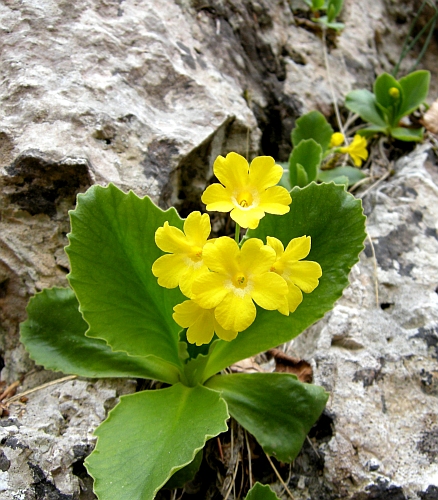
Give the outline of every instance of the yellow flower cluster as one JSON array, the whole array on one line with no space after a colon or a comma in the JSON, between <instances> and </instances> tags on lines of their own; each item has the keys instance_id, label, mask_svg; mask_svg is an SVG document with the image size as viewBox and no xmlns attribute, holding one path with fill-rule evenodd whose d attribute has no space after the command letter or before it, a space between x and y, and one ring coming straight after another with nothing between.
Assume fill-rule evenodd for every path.
<instances>
[{"instance_id":1,"label":"yellow flower cluster","mask_svg":"<svg viewBox=\"0 0 438 500\"><path fill-rule=\"evenodd\" d=\"M285 249L281 241L269 236L265 245L262 240L255 238L246 239L241 246L229 236L210 240L211 225L208 214L193 212L185 219L183 231L166 223L156 231L155 240L158 247L166 253L154 262L152 271L161 286L168 288L179 287L188 300L174 307L173 317L177 324L187 329L187 340L197 345L209 343L215 333L222 340L230 341L252 324L256 317L256 304L260 307L287 315L295 310L302 301L302 292L309 293L315 289L322 274L320 265L316 262L302 261L310 251L310 237L304 236L292 240ZM265 213L283 214L289 211L290 196L286 189L275 185L281 177L280 167L269 157L257 157L249 166L245 159L235 153L230 153L226 158L220 157L215 161L214 172L223 185L214 184L206 189L202 198L208 210L231 211L231 216L240 226L255 228Z\"/></svg>"},{"instance_id":2,"label":"yellow flower cluster","mask_svg":"<svg viewBox=\"0 0 438 500\"><path fill-rule=\"evenodd\" d=\"M340 152L345 154L349 154L353 161L356 167L360 167L364 161L368 158L367 143L366 139L358 134L356 134L353 139L352 143L348 146L340 148Z\"/></svg>"}]
</instances>

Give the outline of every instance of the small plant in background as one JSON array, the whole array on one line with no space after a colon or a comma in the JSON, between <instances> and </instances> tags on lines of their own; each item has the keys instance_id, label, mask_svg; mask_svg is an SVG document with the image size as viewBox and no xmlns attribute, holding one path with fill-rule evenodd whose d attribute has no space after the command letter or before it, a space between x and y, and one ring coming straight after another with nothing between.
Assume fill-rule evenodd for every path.
<instances>
[{"instance_id":1,"label":"small plant in background","mask_svg":"<svg viewBox=\"0 0 438 500\"><path fill-rule=\"evenodd\" d=\"M324 27L340 31L344 28L344 24L336 21L337 16L339 15L341 11L343 6L344 0L304 0L306 4L310 7L313 15L312 21L322 24ZM325 15L321 15L322 12Z\"/></svg>"},{"instance_id":2,"label":"small plant in background","mask_svg":"<svg viewBox=\"0 0 438 500\"><path fill-rule=\"evenodd\" d=\"M424 128L410 128L402 120L416 110L425 100L428 94L430 79L430 71L421 70L412 73L398 80L388 73L381 74L375 81L372 92L365 89L354 90L347 94L345 104L348 109L357 114L370 125L357 132L364 137L370 137L376 134L381 133L402 141L422 141Z\"/></svg>"},{"instance_id":3,"label":"small plant in background","mask_svg":"<svg viewBox=\"0 0 438 500\"><path fill-rule=\"evenodd\" d=\"M322 387L300 382L295 375L287 373L220 373L231 364L291 340L331 309L348 283L348 274L363 247L365 218L359 201L334 183L295 188L290 192L277 184L284 170L269 157L256 157L250 164L236 152L217 159L213 171L221 183L208 186L202 197L209 210L228 212L236 222L235 239L226 236L210 240L210 216L194 211L183 221L173 208L163 212L147 197L140 199L131 191L127 195L111 184L107 187L93 186L78 198L76 209L70 212L71 230L67 251L72 269L68 277L71 288L51 288L38 293L28 302L28 320L21 325L21 338L34 361L47 368L86 377L131 377L160 380L165 387L123 396L104 422L96 429L97 445L85 464L94 481L94 491L100 500L152 500L161 487L180 488L197 473L206 441L226 430L230 415L254 436L265 452L283 462L291 462L298 455L305 437L325 407L328 395ZM277 497L268 488L257 484L248 495L248 500ZM249 228L241 240L240 227Z\"/></svg>"},{"instance_id":4,"label":"small plant in background","mask_svg":"<svg viewBox=\"0 0 438 500\"><path fill-rule=\"evenodd\" d=\"M422 38L427 31L427 35L424 42L414 63L407 73L410 73L415 70L425 53L429 45L433 35L434 34L438 19L438 8L435 0L424 0L418 9L412 22L407 36L404 42L399 59L392 72L392 76L397 77L402 62L407 55ZM434 11L432 16L428 17L427 23L422 27L414 37L411 37L423 11L428 6Z\"/></svg>"},{"instance_id":5,"label":"small plant in background","mask_svg":"<svg viewBox=\"0 0 438 500\"><path fill-rule=\"evenodd\" d=\"M333 182L350 186L363 179L365 175L357 168L349 166L336 166L341 154L348 154L352 159L356 167L361 167L362 161L368 158L367 144L365 139L356 135L350 145L340 147L345 141L344 134L335 131L319 111L312 111L297 119L296 125L291 134L293 148L287 164L283 164L285 171L281 184L289 189L295 186L303 187L314 181L321 182Z\"/></svg>"}]
</instances>

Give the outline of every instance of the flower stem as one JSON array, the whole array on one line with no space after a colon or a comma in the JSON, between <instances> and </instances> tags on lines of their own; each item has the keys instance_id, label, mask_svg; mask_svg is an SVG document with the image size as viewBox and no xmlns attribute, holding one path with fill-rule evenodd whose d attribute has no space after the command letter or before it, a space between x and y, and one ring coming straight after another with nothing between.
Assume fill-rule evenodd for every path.
<instances>
[{"instance_id":1,"label":"flower stem","mask_svg":"<svg viewBox=\"0 0 438 500\"><path fill-rule=\"evenodd\" d=\"M239 245L240 241L240 225L236 223L235 228L235 240Z\"/></svg>"}]
</instances>

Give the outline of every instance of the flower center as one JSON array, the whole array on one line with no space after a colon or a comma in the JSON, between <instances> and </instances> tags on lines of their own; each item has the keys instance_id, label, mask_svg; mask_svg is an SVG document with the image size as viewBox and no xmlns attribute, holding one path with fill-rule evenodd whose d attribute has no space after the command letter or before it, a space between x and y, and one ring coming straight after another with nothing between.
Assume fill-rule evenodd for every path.
<instances>
[{"instance_id":1,"label":"flower center","mask_svg":"<svg viewBox=\"0 0 438 500\"><path fill-rule=\"evenodd\" d=\"M247 278L243 273L239 272L237 273L236 273L233 279L233 283L235 287L240 288L244 288L247 286L247 282L248 282Z\"/></svg>"},{"instance_id":2,"label":"flower center","mask_svg":"<svg viewBox=\"0 0 438 500\"><path fill-rule=\"evenodd\" d=\"M202 248L198 246L194 246L191 248L190 259L194 262L200 262L202 259Z\"/></svg>"},{"instance_id":3,"label":"flower center","mask_svg":"<svg viewBox=\"0 0 438 500\"><path fill-rule=\"evenodd\" d=\"M251 206L253 203L253 198L252 194L248 191L244 191L240 193L239 193L236 199L237 202L239 206L243 208L247 208Z\"/></svg>"},{"instance_id":4,"label":"flower center","mask_svg":"<svg viewBox=\"0 0 438 500\"><path fill-rule=\"evenodd\" d=\"M280 261L282 260L278 260L271 266L270 271L273 272L274 272L280 275L282 275L284 272L284 264Z\"/></svg>"}]
</instances>

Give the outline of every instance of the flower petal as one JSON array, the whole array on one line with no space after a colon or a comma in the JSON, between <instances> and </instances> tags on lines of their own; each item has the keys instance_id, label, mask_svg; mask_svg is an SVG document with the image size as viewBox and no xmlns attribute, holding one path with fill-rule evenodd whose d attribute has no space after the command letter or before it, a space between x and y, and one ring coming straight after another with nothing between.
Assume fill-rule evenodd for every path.
<instances>
[{"instance_id":1,"label":"flower petal","mask_svg":"<svg viewBox=\"0 0 438 500\"><path fill-rule=\"evenodd\" d=\"M225 285L226 278L216 273L210 272L204 274L193 282L192 291L194 296L194 300L204 309L211 309L217 306L229 292Z\"/></svg>"},{"instance_id":2,"label":"flower petal","mask_svg":"<svg viewBox=\"0 0 438 500\"><path fill-rule=\"evenodd\" d=\"M182 303L177 305L173 307L174 312L172 316L174 320L177 324L183 328L187 328L193 324L198 319L199 313L202 309L201 307L192 300L187 300Z\"/></svg>"},{"instance_id":3,"label":"flower petal","mask_svg":"<svg viewBox=\"0 0 438 500\"><path fill-rule=\"evenodd\" d=\"M262 218L265 216L265 211L259 207L248 209L243 209L235 207L231 212L230 215L233 220L243 228L248 228L253 229L257 228L260 220Z\"/></svg>"},{"instance_id":4,"label":"flower petal","mask_svg":"<svg viewBox=\"0 0 438 500\"><path fill-rule=\"evenodd\" d=\"M213 311L208 310L200 309L202 311L199 315L198 319L188 329L186 333L187 341L198 346L204 344L208 344L212 340L214 333L214 318Z\"/></svg>"},{"instance_id":5,"label":"flower petal","mask_svg":"<svg viewBox=\"0 0 438 500\"><path fill-rule=\"evenodd\" d=\"M276 310L280 308L284 302L284 298L288 293L288 287L286 281L279 275L273 272L265 272L267 273L261 274L254 278L254 288L251 293L251 295L255 302L261 307L268 310Z\"/></svg>"},{"instance_id":6,"label":"flower petal","mask_svg":"<svg viewBox=\"0 0 438 500\"><path fill-rule=\"evenodd\" d=\"M230 152L226 157L220 156L217 157L214 163L213 170L215 175L220 182L229 189L234 190L246 186L248 183L248 174L249 166L247 160L242 156L234 152Z\"/></svg>"},{"instance_id":7,"label":"flower petal","mask_svg":"<svg viewBox=\"0 0 438 500\"><path fill-rule=\"evenodd\" d=\"M220 326L216 319L214 319L214 323L215 323L214 329L216 334L221 340L230 341L237 337L238 333L237 331L230 330L226 330Z\"/></svg>"},{"instance_id":8,"label":"flower petal","mask_svg":"<svg viewBox=\"0 0 438 500\"><path fill-rule=\"evenodd\" d=\"M298 286L300 289L306 293L310 293L317 287L319 283L319 279L322 275L321 266L317 262L309 261L300 261L287 266L291 273L288 278L291 282Z\"/></svg>"},{"instance_id":9,"label":"flower petal","mask_svg":"<svg viewBox=\"0 0 438 500\"><path fill-rule=\"evenodd\" d=\"M300 260L304 258L309 254L311 246L311 236L303 236L296 238L292 239L287 246L284 255L284 260L291 261L296 261Z\"/></svg>"},{"instance_id":10,"label":"flower petal","mask_svg":"<svg viewBox=\"0 0 438 500\"><path fill-rule=\"evenodd\" d=\"M216 183L211 185L207 187L201 197L201 201L206 205L206 209L210 211L229 212L235 207L231 200L231 194L225 187L221 185Z\"/></svg>"},{"instance_id":11,"label":"flower petal","mask_svg":"<svg viewBox=\"0 0 438 500\"><path fill-rule=\"evenodd\" d=\"M209 343L214 335L214 329L215 323L213 310L206 310L202 308L192 300L189 300L175 306L174 309L173 318L177 324L183 328L188 328L187 334L186 334L188 342L198 345Z\"/></svg>"},{"instance_id":12,"label":"flower petal","mask_svg":"<svg viewBox=\"0 0 438 500\"><path fill-rule=\"evenodd\" d=\"M267 245L274 249L274 250L276 254L276 258L279 259L281 258L284 252L284 247L281 241L275 237L267 236Z\"/></svg>"},{"instance_id":13,"label":"flower petal","mask_svg":"<svg viewBox=\"0 0 438 500\"><path fill-rule=\"evenodd\" d=\"M235 240L229 237L221 237L216 239L214 243L208 243L204 246L203 253L203 262L208 266L210 270L229 276L235 274L237 271L237 260L240 254L240 250Z\"/></svg>"},{"instance_id":14,"label":"flower petal","mask_svg":"<svg viewBox=\"0 0 438 500\"><path fill-rule=\"evenodd\" d=\"M263 210L268 213L279 215L283 215L289 212L290 208L289 206L292 201L291 197L288 191L284 187L278 186L274 186L261 193L259 208Z\"/></svg>"},{"instance_id":15,"label":"flower petal","mask_svg":"<svg viewBox=\"0 0 438 500\"><path fill-rule=\"evenodd\" d=\"M186 236L190 241L191 244L197 245L202 247L205 243L210 235L211 229L210 218L208 214L202 214L197 211L190 213L184 223L184 232Z\"/></svg>"},{"instance_id":16,"label":"flower petal","mask_svg":"<svg viewBox=\"0 0 438 500\"><path fill-rule=\"evenodd\" d=\"M152 272L154 276L158 278L158 284L163 287L171 289L177 287L181 276L187 269L184 256L180 254L167 254L158 258L152 265Z\"/></svg>"},{"instance_id":17,"label":"flower petal","mask_svg":"<svg viewBox=\"0 0 438 500\"><path fill-rule=\"evenodd\" d=\"M241 269L250 276L268 272L275 261L275 252L269 247L263 244L262 240L255 238L250 238L244 242L241 248L241 255L240 257Z\"/></svg>"},{"instance_id":18,"label":"flower petal","mask_svg":"<svg viewBox=\"0 0 438 500\"><path fill-rule=\"evenodd\" d=\"M156 244L162 251L172 253L185 253L189 252L191 247L187 240L186 236L184 234L179 228L172 226L166 221L163 226L158 228L155 233L155 240Z\"/></svg>"},{"instance_id":19,"label":"flower petal","mask_svg":"<svg viewBox=\"0 0 438 500\"><path fill-rule=\"evenodd\" d=\"M249 294L242 297L237 296L233 293L229 293L215 309L215 317L218 323L226 330L242 332L252 324L256 316L256 308Z\"/></svg>"},{"instance_id":20,"label":"flower petal","mask_svg":"<svg viewBox=\"0 0 438 500\"><path fill-rule=\"evenodd\" d=\"M280 180L283 174L283 169L280 165L276 165L274 159L269 156L260 156L255 158L251 163L249 171L249 181L251 185L257 188L260 192L266 190L266 189L276 185Z\"/></svg>"},{"instance_id":21,"label":"flower petal","mask_svg":"<svg viewBox=\"0 0 438 500\"><path fill-rule=\"evenodd\" d=\"M195 267L186 267L185 271L181 275L179 281L179 286L182 293L186 296L190 298L194 297L192 290L193 284L195 280L205 273L209 273L208 267L204 264L199 265L201 266Z\"/></svg>"},{"instance_id":22,"label":"flower petal","mask_svg":"<svg viewBox=\"0 0 438 500\"><path fill-rule=\"evenodd\" d=\"M303 300L303 296L301 291L298 287L291 283L290 282L288 289L288 293L287 298L289 310L292 314L295 311L302 301Z\"/></svg>"}]
</instances>

